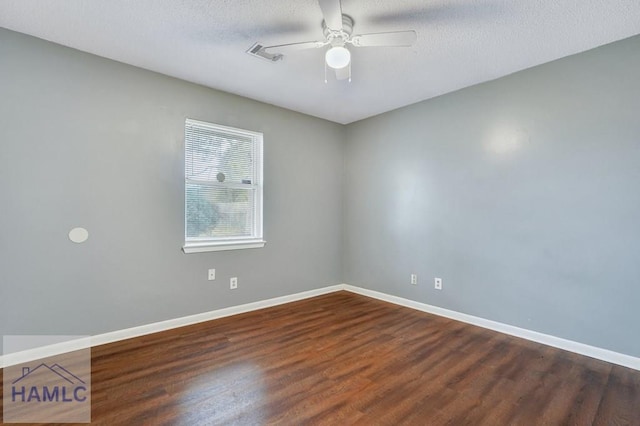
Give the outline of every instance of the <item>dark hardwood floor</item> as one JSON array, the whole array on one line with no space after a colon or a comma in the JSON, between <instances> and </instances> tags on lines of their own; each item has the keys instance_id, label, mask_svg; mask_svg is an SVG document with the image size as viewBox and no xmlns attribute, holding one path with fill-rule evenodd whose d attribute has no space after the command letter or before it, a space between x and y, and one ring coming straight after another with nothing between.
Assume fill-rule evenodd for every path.
<instances>
[{"instance_id":1,"label":"dark hardwood floor","mask_svg":"<svg viewBox=\"0 0 640 426\"><path fill-rule=\"evenodd\" d=\"M263 424L398 425L640 425L640 372L465 324L345 292L337 293L93 348L92 353L92 423L103 425L258 425Z\"/></svg>"}]
</instances>

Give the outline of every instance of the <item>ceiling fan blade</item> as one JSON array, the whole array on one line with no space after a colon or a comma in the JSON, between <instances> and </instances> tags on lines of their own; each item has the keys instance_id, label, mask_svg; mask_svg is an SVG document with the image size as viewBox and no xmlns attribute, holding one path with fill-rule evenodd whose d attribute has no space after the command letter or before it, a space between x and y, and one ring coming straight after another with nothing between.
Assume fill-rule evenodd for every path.
<instances>
[{"instance_id":1,"label":"ceiling fan blade","mask_svg":"<svg viewBox=\"0 0 640 426\"><path fill-rule=\"evenodd\" d=\"M339 80L345 80L350 78L351 77L350 66L347 66L342 68L336 69L335 70L336 79Z\"/></svg>"},{"instance_id":2,"label":"ceiling fan blade","mask_svg":"<svg viewBox=\"0 0 640 426\"><path fill-rule=\"evenodd\" d=\"M270 46L264 47L263 49L266 53L273 54L281 54L288 53L294 51L316 48L319 48L327 44L325 41L310 41L308 42L304 42L287 44Z\"/></svg>"},{"instance_id":3,"label":"ceiling fan blade","mask_svg":"<svg viewBox=\"0 0 640 426\"><path fill-rule=\"evenodd\" d=\"M329 29L334 30L341 30L343 26L341 4L340 0L318 0L326 25Z\"/></svg>"},{"instance_id":4,"label":"ceiling fan blade","mask_svg":"<svg viewBox=\"0 0 640 426\"><path fill-rule=\"evenodd\" d=\"M373 33L357 35L352 36L351 42L354 46L361 47L379 46L402 47L410 47L417 39L416 31L410 30L408 31L389 32L379 33Z\"/></svg>"}]
</instances>

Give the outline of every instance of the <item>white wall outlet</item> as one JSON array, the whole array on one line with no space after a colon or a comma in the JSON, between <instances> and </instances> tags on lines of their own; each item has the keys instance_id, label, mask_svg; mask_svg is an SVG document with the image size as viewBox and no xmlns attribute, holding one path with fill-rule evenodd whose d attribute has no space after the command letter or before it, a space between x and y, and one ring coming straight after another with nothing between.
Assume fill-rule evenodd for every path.
<instances>
[{"instance_id":1,"label":"white wall outlet","mask_svg":"<svg viewBox=\"0 0 640 426\"><path fill-rule=\"evenodd\" d=\"M417 274L411 274L410 279L410 283L413 285L417 285L417 278L418 280Z\"/></svg>"},{"instance_id":2,"label":"white wall outlet","mask_svg":"<svg viewBox=\"0 0 640 426\"><path fill-rule=\"evenodd\" d=\"M209 269L208 272L208 280L215 280L215 269Z\"/></svg>"},{"instance_id":3,"label":"white wall outlet","mask_svg":"<svg viewBox=\"0 0 640 426\"><path fill-rule=\"evenodd\" d=\"M230 289L237 289L238 285L238 279L237 277L233 277L231 278L230 279Z\"/></svg>"},{"instance_id":4,"label":"white wall outlet","mask_svg":"<svg viewBox=\"0 0 640 426\"><path fill-rule=\"evenodd\" d=\"M436 277L434 280L434 285L435 289L442 290L442 279Z\"/></svg>"}]
</instances>

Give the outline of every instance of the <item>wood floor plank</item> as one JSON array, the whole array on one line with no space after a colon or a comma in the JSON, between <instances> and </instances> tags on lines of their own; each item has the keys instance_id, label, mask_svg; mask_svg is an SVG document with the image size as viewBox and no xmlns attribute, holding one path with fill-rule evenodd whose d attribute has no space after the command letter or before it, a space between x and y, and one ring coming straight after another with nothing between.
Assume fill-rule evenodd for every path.
<instances>
[{"instance_id":1,"label":"wood floor plank","mask_svg":"<svg viewBox=\"0 0 640 426\"><path fill-rule=\"evenodd\" d=\"M637 371L618 366L613 366L605 392L597 412L594 424L600 426L606 425L610 426L631 425L636 426L640 425L640 375Z\"/></svg>"},{"instance_id":2,"label":"wood floor plank","mask_svg":"<svg viewBox=\"0 0 640 426\"><path fill-rule=\"evenodd\" d=\"M640 372L480 328L346 292L336 293L97 347L92 349L92 421L98 425L400 425L640 425Z\"/></svg>"}]
</instances>

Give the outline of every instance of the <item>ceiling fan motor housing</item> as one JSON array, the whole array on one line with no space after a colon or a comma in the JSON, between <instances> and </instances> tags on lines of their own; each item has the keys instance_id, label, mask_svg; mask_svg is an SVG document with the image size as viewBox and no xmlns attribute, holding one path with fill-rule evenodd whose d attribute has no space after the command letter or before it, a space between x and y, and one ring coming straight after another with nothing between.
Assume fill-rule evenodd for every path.
<instances>
[{"instance_id":1,"label":"ceiling fan motor housing","mask_svg":"<svg viewBox=\"0 0 640 426\"><path fill-rule=\"evenodd\" d=\"M328 42L333 46L344 46L345 43L349 41L353 31L354 19L347 15L342 14L342 28L338 29L333 29L329 28L324 20L322 22L323 33Z\"/></svg>"}]
</instances>

